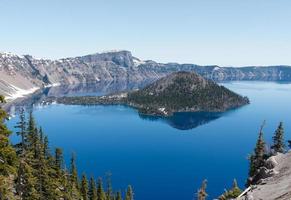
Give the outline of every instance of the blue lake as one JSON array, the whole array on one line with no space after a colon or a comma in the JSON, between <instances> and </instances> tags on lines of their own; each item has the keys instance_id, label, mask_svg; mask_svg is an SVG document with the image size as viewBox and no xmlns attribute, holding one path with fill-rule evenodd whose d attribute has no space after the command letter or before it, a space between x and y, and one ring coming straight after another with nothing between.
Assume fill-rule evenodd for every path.
<instances>
[{"instance_id":1,"label":"blue lake","mask_svg":"<svg viewBox=\"0 0 291 200\"><path fill-rule=\"evenodd\" d=\"M96 178L105 175L109 170L112 174L113 188L124 189L129 183L133 186L136 200L159 200L163 199L174 200L192 200L203 179L207 179L209 199L215 198L222 193L226 187L230 187L234 178L238 180L239 185L243 187L247 177L248 165L247 158L254 146L256 141L258 130L263 120L266 120L266 126L264 130L266 140L270 142L274 131L280 121L285 121L286 139L291 139L291 84L287 83L263 82L230 82L222 84L236 92L249 97L252 104L223 114L195 113L197 114L181 113L169 118L160 118L141 116L134 109L123 106L73 106L57 105L37 106L33 108L37 123L42 126L49 138L51 147L62 147L65 153L67 164L72 152L76 152L78 169L80 173L85 172L89 175L93 174ZM18 117L14 117L8 123L9 127L13 129ZM13 141L17 140L16 136L12 136Z\"/></svg>"}]
</instances>

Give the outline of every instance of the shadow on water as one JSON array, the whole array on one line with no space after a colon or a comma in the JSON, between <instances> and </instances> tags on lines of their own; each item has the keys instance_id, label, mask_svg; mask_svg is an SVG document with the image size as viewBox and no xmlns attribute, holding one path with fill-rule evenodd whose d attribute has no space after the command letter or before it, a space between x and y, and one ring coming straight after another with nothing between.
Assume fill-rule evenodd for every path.
<instances>
[{"instance_id":1,"label":"shadow on water","mask_svg":"<svg viewBox=\"0 0 291 200\"><path fill-rule=\"evenodd\" d=\"M174 113L172 116L167 117L151 116L147 115L139 114L140 118L147 120L154 121L161 121L166 123L172 127L181 130L186 130L193 129L197 127L208 123L221 117L224 113L220 113L200 112L182 112L178 113Z\"/></svg>"}]
</instances>

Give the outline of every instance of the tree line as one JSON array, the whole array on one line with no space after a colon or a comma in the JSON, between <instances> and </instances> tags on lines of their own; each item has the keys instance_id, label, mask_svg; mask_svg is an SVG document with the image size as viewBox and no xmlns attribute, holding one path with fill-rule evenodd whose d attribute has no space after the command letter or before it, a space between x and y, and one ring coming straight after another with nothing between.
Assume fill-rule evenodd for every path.
<instances>
[{"instance_id":1,"label":"tree line","mask_svg":"<svg viewBox=\"0 0 291 200\"><path fill-rule=\"evenodd\" d=\"M76 163L76 156L73 154L70 161L70 169L65 168L63 152L61 148L56 148L53 154L49 146L49 142L48 138L44 133L41 127L38 127L32 113L30 113L27 120L23 109L20 113L20 118L15 127L17 130L16 134L20 137L20 142L14 145L11 144L9 137L12 133L5 124L8 117L7 113L0 107L0 200L124 200L133 200L133 190L130 184L124 194L120 191L113 191L110 179L108 177L106 189L103 185L101 177L96 181L92 175L88 180L85 172L79 179ZM0 96L0 104L5 102L4 96Z\"/></svg>"}]
</instances>

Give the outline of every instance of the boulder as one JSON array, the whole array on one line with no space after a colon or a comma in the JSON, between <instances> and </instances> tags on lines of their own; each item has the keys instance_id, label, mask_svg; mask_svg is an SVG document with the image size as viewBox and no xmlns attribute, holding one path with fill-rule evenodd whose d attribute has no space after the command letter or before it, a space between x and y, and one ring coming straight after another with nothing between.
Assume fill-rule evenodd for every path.
<instances>
[{"instance_id":1,"label":"boulder","mask_svg":"<svg viewBox=\"0 0 291 200\"><path fill-rule=\"evenodd\" d=\"M275 158L275 156L270 157L268 160L267 158L266 165L265 163L266 168L271 169L275 168L278 164L278 163Z\"/></svg>"}]
</instances>

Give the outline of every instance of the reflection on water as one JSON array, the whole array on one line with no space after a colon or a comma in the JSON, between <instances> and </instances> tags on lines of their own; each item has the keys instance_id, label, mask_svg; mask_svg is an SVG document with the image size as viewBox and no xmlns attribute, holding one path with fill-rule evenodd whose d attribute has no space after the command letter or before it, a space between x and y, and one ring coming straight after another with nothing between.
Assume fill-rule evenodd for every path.
<instances>
[{"instance_id":1,"label":"reflection on water","mask_svg":"<svg viewBox=\"0 0 291 200\"><path fill-rule=\"evenodd\" d=\"M167 117L151 116L147 115L139 114L140 118L147 120L156 121L160 121L164 122L168 124L172 127L181 130L187 130L195 128L201 125L206 124L212 121L217 119L223 115L223 113L219 113L199 112L182 112L180 113L175 113L171 116Z\"/></svg>"},{"instance_id":2,"label":"reflection on water","mask_svg":"<svg viewBox=\"0 0 291 200\"><path fill-rule=\"evenodd\" d=\"M4 107L11 115L15 115L20 109L24 107L27 111L31 110L34 106L44 106L43 101L48 97L74 96L98 96L118 92L123 91L127 91L142 88L155 80L148 80L141 82L128 82L124 81L124 82L119 81L115 82L103 82L88 84L63 85L54 87L46 88L37 91L32 95L28 96L24 98L18 99L12 102L5 105Z\"/></svg>"},{"instance_id":3,"label":"reflection on water","mask_svg":"<svg viewBox=\"0 0 291 200\"><path fill-rule=\"evenodd\" d=\"M47 104L45 100L48 97L75 96L97 96L124 91L128 91L142 88L155 80L149 80L144 82L102 82L91 84L64 85L55 87L47 88L38 91L32 95L28 97L18 100L10 104L6 105L5 109L9 112L11 116L16 115L19 110L24 107L26 111L30 111L35 107L43 107ZM221 117L225 113L216 113L202 112L190 113L183 112L181 113L175 113L171 116L167 117L153 116L139 114L140 118L142 119L154 121L160 121L165 123L176 129L183 130L187 130L195 128L204 124L208 123ZM245 85L239 81L239 86L235 87L242 87ZM236 85L236 82L233 82L232 85Z\"/></svg>"}]
</instances>

